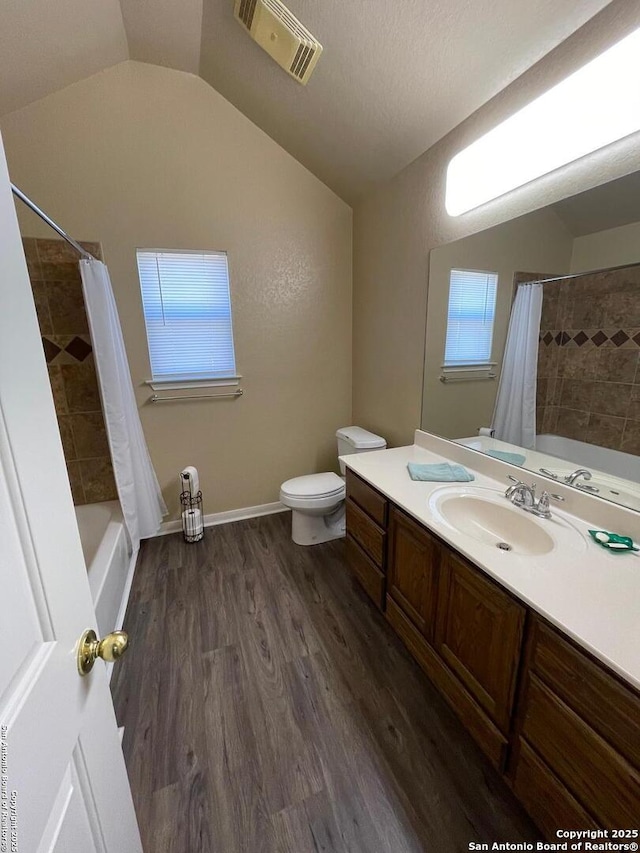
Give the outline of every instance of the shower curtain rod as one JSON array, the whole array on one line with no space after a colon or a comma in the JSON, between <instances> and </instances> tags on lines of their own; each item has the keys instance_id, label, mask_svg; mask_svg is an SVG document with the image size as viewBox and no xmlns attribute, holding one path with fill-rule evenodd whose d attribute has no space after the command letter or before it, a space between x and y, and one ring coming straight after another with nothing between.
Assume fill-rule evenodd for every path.
<instances>
[{"instance_id":1,"label":"shower curtain rod","mask_svg":"<svg viewBox=\"0 0 640 853\"><path fill-rule=\"evenodd\" d=\"M48 225L54 230L80 254L84 259L91 260L97 260L92 255L73 239L32 201L18 188L12 182L11 188L14 195L18 198Z\"/></svg>"}]
</instances>

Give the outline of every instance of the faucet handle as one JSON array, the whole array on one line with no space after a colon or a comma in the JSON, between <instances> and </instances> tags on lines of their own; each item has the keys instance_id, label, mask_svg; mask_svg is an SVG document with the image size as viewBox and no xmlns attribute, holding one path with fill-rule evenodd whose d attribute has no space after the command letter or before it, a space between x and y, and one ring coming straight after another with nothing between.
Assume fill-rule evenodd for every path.
<instances>
[{"instance_id":1,"label":"faucet handle","mask_svg":"<svg viewBox=\"0 0 640 853\"><path fill-rule=\"evenodd\" d=\"M559 495L547 492L546 490L542 492L537 504L538 509L544 511L549 509L551 499L560 502L564 502L565 498Z\"/></svg>"},{"instance_id":2,"label":"faucet handle","mask_svg":"<svg viewBox=\"0 0 640 853\"><path fill-rule=\"evenodd\" d=\"M547 476L555 480L559 480L558 474L555 473L545 468L539 468L540 473L542 473Z\"/></svg>"}]
</instances>

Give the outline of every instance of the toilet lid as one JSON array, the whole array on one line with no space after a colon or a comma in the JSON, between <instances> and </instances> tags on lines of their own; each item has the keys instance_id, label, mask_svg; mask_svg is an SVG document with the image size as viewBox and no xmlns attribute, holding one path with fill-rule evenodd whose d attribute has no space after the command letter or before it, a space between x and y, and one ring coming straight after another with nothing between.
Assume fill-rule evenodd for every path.
<instances>
[{"instance_id":1,"label":"toilet lid","mask_svg":"<svg viewBox=\"0 0 640 853\"><path fill-rule=\"evenodd\" d=\"M292 497L304 498L305 497L327 497L339 493L344 490L345 484L341 477L332 472L322 473L302 476L288 480L281 485L281 492Z\"/></svg>"}]
</instances>

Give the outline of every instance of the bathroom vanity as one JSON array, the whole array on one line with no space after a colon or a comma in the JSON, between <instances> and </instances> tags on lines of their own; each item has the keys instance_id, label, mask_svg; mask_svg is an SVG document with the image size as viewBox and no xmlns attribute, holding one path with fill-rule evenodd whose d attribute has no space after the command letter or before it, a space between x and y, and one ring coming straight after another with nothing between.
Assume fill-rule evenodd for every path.
<instances>
[{"instance_id":1,"label":"bathroom vanity","mask_svg":"<svg viewBox=\"0 0 640 853\"><path fill-rule=\"evenodd\" d=\"M502 773L544 835L557 842L556 830L576 828L639 829L640 810L640 658L635 614L640 596L640 556L608 554L584 537L589 525L580 517L613 519L612 512L603 502L582 495L566 502L569 511L548 522L535 520L534 534L554 539L523 540L510 552L453 529L436 510L441 495L475 493L464 484L413 483L406 472L406 461L442 461L447 442L430 436L419 446L347 458L347 553L350 566L360 583L494 766ZM496 501L496 512L513 511L500 494L500 480L518 468L477 455L478 472L472 451L461 449L457 461L476 471L475 489L486 490L487 500ZM517 539L518 516L514 514L513 534ZM617 585L607 598L607 583ZM626 601L627 612L614 613ZM576 583L582 572L583 589Z\"/></svg>"}]
</instances>

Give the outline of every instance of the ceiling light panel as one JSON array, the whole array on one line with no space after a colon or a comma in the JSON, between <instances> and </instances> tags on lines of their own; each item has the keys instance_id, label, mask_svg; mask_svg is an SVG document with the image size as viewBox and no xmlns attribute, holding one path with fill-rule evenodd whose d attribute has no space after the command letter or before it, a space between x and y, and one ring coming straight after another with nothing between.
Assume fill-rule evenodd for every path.
<instances>
[{"instance_id":1,"label":"ceiling light panel","mask_svg":"<svg viewBox=\"0 0 640 853\"><path fill-rule=\"evenodd\" d=\"M640 130L640 28L503 122L450 160L447 172L445 205L448 215L458 216L573 161Z\"/></svg>"}]
</instances>

